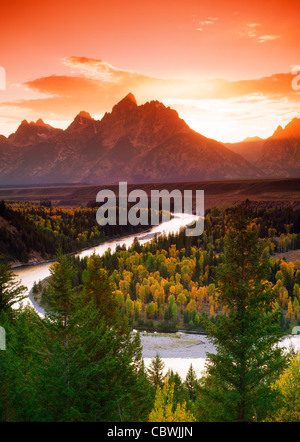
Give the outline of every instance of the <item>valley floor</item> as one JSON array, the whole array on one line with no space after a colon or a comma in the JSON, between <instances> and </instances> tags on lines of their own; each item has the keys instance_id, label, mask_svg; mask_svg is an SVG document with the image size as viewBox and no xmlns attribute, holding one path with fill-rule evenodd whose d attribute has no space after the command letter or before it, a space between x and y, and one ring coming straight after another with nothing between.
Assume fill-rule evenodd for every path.
<instances>
[{"instance_id":1,"label":"valley floor","mask_svg":"<svg viewBox=\"0 0 300 442\"><path fill-rule=\"evenodd\" d=\"M257 202L262 206L271 205L300 204L300 178L275 178L273 179L233 180L211 181L178 182L164 183L144 183L128 184L128 192L137 189L145 190L149 196L152 189L160 190L165 189L171 191L175 189L184 190L192 190L194 195L196 190L204 190L205 204L205 209L222 206L245 201L246 199ZM70 186L66 185L56 186L51 185L47 186L0 187L0 199L8 200L38 202L44 199L51 200L53 205L60 205L72 207L85 206L90 202L95 202L98 191L104 189L109 189L114 191L117 196L118 192L118 185L102 185L76 185Z\"/></svg>"}]
</instances>

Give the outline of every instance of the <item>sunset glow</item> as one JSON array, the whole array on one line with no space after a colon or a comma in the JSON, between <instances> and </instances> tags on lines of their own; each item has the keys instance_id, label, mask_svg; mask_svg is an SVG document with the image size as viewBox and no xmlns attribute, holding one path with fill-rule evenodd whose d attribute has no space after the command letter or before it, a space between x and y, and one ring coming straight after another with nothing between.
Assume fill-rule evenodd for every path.
<instances>
[{"instance_id":1,"label":"sunset glow","mask_svg":"<svg viewBox=\"0 0 300 442\"><path fill-rule=\"evenodd\" d=\"M251 136L269 137L280 123L283 127L294 117L300 117L300 91L293 88L292 83L297 74L300 62L299 45L300 38L299 19L300 5L297 0L260 2L220 1L156 1L148 2L135 0L110 2L89 0L83 3L79 1L48 1L42 2L13 0L2 6L1 45L1 64L6 72L6 90L0 90L0 133L6 136L15 131L22 120L35 121L40 118L53 126L65 128L81 110L88 111L95 119L100 117L131 91L140 105L150 100L158 100L177 110L180 116L195 130L206 136L223 142L238 141Z\"/></svg>"}]
</instances>

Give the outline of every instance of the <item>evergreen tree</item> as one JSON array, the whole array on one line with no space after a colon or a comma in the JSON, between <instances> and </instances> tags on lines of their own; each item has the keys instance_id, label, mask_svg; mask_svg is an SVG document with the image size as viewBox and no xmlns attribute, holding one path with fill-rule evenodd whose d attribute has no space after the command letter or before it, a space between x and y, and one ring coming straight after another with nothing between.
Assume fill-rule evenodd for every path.
<instances>
[{"instance_id":1,"label":"evergreen tree","mask_svg":"<svg viewBox=\"0 0 300 442\"><path fill-rule=\"evenodd\" d=\"M141 357L136 363L137 375L135 380L134 389L137 394L133 394L133 408L136 412L135 419L143 422L147 421L149 413L153 406L155 397L155 389L151 383L147 373L147 370L145 366L144 359Z\"/></svg>"},{"instance_id":2,"label":"evergreen tree","mask_svg":"<svg viewBox=\"0 0 300 442\"><path fill-rule=\"evenodd\" d=\"M163 370L165 366L165 365L161 359L159 354L157 352L156 357L152 359L148 369L148 375L151 382L153 386L157 389L157 387L162 387L164 380Z\"/></svg>"},{"instance_id":3,"label":"evergreen tree","mask_svg":"<svg viewBox=\"0 0 300 442\"><path fill-rule=\"evenodd\" d=\"M123 320L117 321L113 326L100 312L93 299L75 314L78 326L74 328L74 335L78 351L76 355L76 369L73 373L73 381L76 388L76 394L74 398L78 412L79 420L96 421L120 421L141 420L148 413L151 402L144 404L143 397L149 397L149 384L146 380L141 365L141 347L139 333L134 334L129 328L124 326Z\"/></svg>"},{"instance_id":4,"label":"evergreen tree","mask_svg":"<svg viewBox=\"0 0 300 442\"><path fill-rule=\"evenodd\" d=\"M193 364L191 364L187 373L185 383L187 389L189 394L190 399L195 402L197 390L198 385L196 373L192 365Z\"/></svg>"},{"instance_id":5,"label":"evergreen tree","mask_svg":"<svg viewBox=\"0 0 300 442\"><path fill-rule=\"evenodd\" d=\"M76 292L72 285L72 281L75 272L70 258L58 251L57 262L50 267L51 276L47 293L47 314L43 322L43 326L42 330L43 336L42 348L35 353L39 360L38 374L39 394L39 402L44 405L39 410L38 420L57 421L71 421L75 412L72 402L76 389L72 380L72 373L77 362L75 356L77 354L78 348L73 335L74 329L77 325L74 316L76 309Z\"/></svg>"},{"instance_id":6,"label":"evergreen tree","mask_svg":"<svg viewBox=\"0 0 300 442\"><path fill-rule=\"evenodd\" d=\"M266 262L261 258L264 247L263 242L259 241L257 230L249 228L243 213L235 221L226 239L225 251L225 263L220 266L218 274L219 291L217 295L217 302L226 308L227 314L221 315L217 323L205 321L209 335L217 350L217 354L208 354L207 371L207 376L202 382L200 406L202 410L202 416L209 420L236 421L249 421L264 418L265 412L269 405L270 393L270 383L282 368L285 362L282 350L276 345L280 338L280 331L278 317L278 309L273 309L276 298L275 292L265 280Z\"/></svg>"},{"instance_id":7,"label":"evergreen tree","mask_svg":"<svg viewBox=\"0 0 300 442\"><path fill-rule=\"evenodd\" d=\"M0 324L6 329L6 351L0 351L0 422L5 422L18 421L20 422L33 421L37 418L36 412L39 407L37 396L38 391L37 378L38 361L34 350L40 348L41 329L40 328L40 320L36 312L28 306L24 310L16 309L12 322L10 315L3 311L0 314Z\"/></svg>"},{"instance_id":8,"label":"evergreen tree","mask_svg":"<svg viewBox=\"0 0 300 442\"><path fill-rule=\"evenodd\" d=\"M178 402L179 403L187 402L189 398L185 387L185 383L183 383L181 378L177 371L175 374L172 369L169 369L166 375L166 378L171 386L172 383L174 387L174 391L173 400L175 406Z\"/></svg>"},{"instance_id":9,"label":"evergreen tree","mask_svg":"<svg viewBox=\"0 0 300 442\"><path fill-rule=\"evenodd\" d=\"M22 286L19 282L15 280L15 276L12 271L10 265L0 265L0 312L4 311L13 316L13 311L12 306L17 303L19 303L26 298L25 294L26 290L26 287Z\"/></svg>"},{"instance_id":10,"label":"evergreen tree","mask_svg":"<svg viewBox=\"0 0 300 442\"><path fill-rule=\"evenodd\" d=\"M41 406L38 411L38 420L61 421L115 421L140 420L148 415L151 401L143 405L142 397L151 397L151 389L141 366L141 347L139 334L134 334L127 326L126 320L119 316L111 286L105 281L106 272L101 271L99 256L93 255L88 264L83 283L83 296L74 296L71 281L73 270L65 257L61 256L52 270L51 295L51 313L44 319L44 330L43 345L40 352L40 363L37 375L39 390L39 402Z\"/></svg>"},{"instance_id":11,"label":"evergreen tree","mask_svg":"<svg viewBox=\"0 0 300 442\"><path fill-rule=\"evenodd\" d=\"M68 256L64 255L59 251L57 258L57 262L50 266L51 277L48 292L48 306L49 314L54 313L56 318L61 320L63 327L67 327L68 318L69 318L74 308L75 300L75 291L72 286L72 279L74 275L74 269Z\"/></svg>"},{"instance_id":12,"label":"evergreen tree","mask_svg":"<svg viewBox=\"0 0 300 442\"><path fill-rule=\"evenodd\" d=\"M83 274L83 280L84 288L83 286L84 301L86 304L91 301L95 303L98 310L103 317L105 317L107 321L114 323L118 314L118 305L116 300L112 293L112 287L108 277L107 272L102 265L102 261L99 255L94 254L88 259L87 268Z\"/></svg>"}]
</instances>

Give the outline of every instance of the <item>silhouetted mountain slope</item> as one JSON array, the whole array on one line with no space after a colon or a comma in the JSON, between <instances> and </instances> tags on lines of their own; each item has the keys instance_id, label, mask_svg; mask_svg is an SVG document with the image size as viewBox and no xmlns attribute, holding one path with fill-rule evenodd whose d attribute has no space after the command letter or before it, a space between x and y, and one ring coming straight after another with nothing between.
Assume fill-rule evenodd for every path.
<instances>
[{"instance_id":1,"label":"silhouetted mountain slope","mask_svg":"<svg viewBox=\"0 0 300 442\"><path fill-rule=\"evenodd\" d=\"M157 101L151 101L139 106L131 92L99 120L95 120L85 111L80 112L66 130L56 129L39 120L35 123L23 121L15 133L6 138L0 136L0 184L36 184L67 183L115 183L121 180L137 182L232 179L262 178L266 176L264 163L267 152L264 147L263 166L259 162L255 165L217 141L205 137L194 131L179 117L177 112Z\"/></svg>"},{"instance_id":2,"label":"silhouetted mountain slope","mask_svg":"<svg viewBox=\"0 0 300 442\"><path fill-rule=\"evenodd\" d=\"M227 147L234 152L240 155L248 161L253 164L255 164L259 158L262 151L265 140L261 138L257 137L249 137L244 140L240 142L232 143L224 143L226 147Z\"/></svg>"},{"instance_id":3,"label":"silhouetted mountain slope","mask_svg":"<svg viewBox=\"0 0 300 442\"><path fill-rule=\"evenodd\" d=\"M277 177L296 177L300 176L300 118L295 118L283 129L280 125L276 130L272 136L265 141L261 154L256 164L256 166L263 170L268 176Z\"/></svg>"}]
</instances>

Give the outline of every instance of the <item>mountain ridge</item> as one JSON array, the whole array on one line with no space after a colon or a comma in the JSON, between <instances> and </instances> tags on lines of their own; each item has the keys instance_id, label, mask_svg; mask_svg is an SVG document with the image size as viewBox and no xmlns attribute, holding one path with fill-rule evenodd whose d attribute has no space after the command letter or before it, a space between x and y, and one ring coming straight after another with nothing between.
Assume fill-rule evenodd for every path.
<instances>
[{"instance_id":1,"label":"mountain ridge","mask_svg":"<svg viewBox=\"0 0 300 442\"><path fill-rule=\"evenodd\" d=\"M300 175L300 118L295 118L286 125L284 129L279 125L271 137L266 140L263 146L260 156L255 164L258 167L265 170L267 174L275 177L286 176L296 177Z\"/></svg>"},{"instance_id":2,"label":"mountain ridge","mask_svg":"<svg viewBox=\"0 0 300 442\"><path fill-rule=\"evenodd\" d=\"M122 180L130 182L161 182L176 179L177 181L196 180L237 179L259 178L268 176L262 167L246 159L227 145L206 137L191 129L184 120L179 117L177 111L156 100L151 101L138 105L133 94L129 93L99 120L95 120L87 111L80 111L65 130L55 128L44 123L42 119L29 123L24 119L15 133L0 139L0 185L10 184L77 183L102 184L115 183Z\"/></svg>"}]
</instances>

